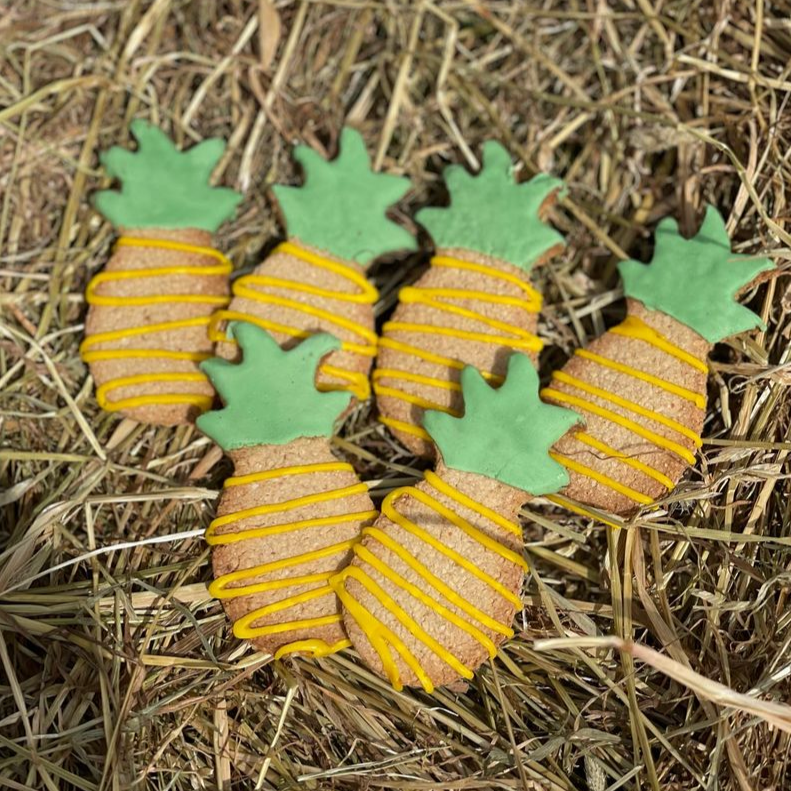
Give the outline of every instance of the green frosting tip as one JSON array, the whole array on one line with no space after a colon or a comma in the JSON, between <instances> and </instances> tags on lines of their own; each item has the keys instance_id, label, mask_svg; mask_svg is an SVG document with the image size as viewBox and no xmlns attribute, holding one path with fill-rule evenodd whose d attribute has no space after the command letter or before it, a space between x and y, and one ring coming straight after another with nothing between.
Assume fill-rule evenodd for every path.
<instances>
[{"instance_id":1,"label":"green frosting tip","mask_svg":"<svg viewBox=\"0 0 791 791\"><path fill-rule=\"evenodd\" d=\"M93 201L96 209L117 227L135 228L196 229L214 232L222 222L232 217L242 196L231 189L212 187L209 182L211 173L225 150L225 143L218 138L207 139L185 151L179 151L173 142L161 129L142 119L135 119L129 127L138 144L137 150L132 152L116 146L99 155L108 175L121 181L121 190L104 190L96 193Z\"/></svg>"},{"instance_id":2,"label":"green frosting tip","mask_svg":"<svg viewBox=\"0 0 791 791\"><path fill-rule=\"evenodd\" d=\"M488 477L535 495L540 495L556 492L568 484L569 479L565 468L548 456L550 447L581 419L576 412L542 402L539 397L539 378L531 361L527 356L516 353L509 360L506 380L499 389L492 388L474 367L466 366L460 377L466 412L460 419L438 411L427 411L424 416L424 425L434 441L446 465L451 468Z\"/></svg>"},{"instance_id":3,"label":"green frosting tip","mask_svg":"<svg viewBox=\"0 0 791 791\"><path fill-rule=\"evenodd\" d=\"M764 325L759 316L737 302L737 293L760 273L775 268L770 259L733 253L723 218L713 206L708 206L699 232L689 239L683 238L674 218L665 218L657 225L654 254L649 266L634 260L622 261L619 265L626 296L640 301L648 308L662 312L691 328L712 344L731 336Z\"/></svg>"},{"instance_id":4,"label":"green frosting tip","mask_svg":"<svg viewBox=\"0 0 791 791\"><path fill-rule=\"evenodd\" d=\"M273 191L284 215L290 237L344 260L354 261L365 267L385 252L416 249L416 240L407 230L386 217L385 211L404 196L411 186L408 178L372 171L370 158L363 139L359 132L347 127L342 130L337 158L327 161L311 148L302 145L295 147L294 158L301 164L304 174L304 184L300 187L275 185Z\"/></svg>"},{"instance_id":5,"label":"green frosting tip","mask_svg":"<svg viewBox=\"0 0 791 791\"><path fill-rule=\"evenodd\" d=\"M565 245L564 238L540 218L540 208L552 194L563 191L562 181L541 172L525 183L516 183L511 155L498 141L489 140L482 147L482 166L477 174L471 174L461 165L449 165L443 173L450 197L449 207L429 207L418 212L416 218L429 232L438 248L461 248L486 254L527 270L551 250Z\"/></svg>"},{"instance_id":6,"label":"green frosting tip","mask_svg":"<svg viewBox=\"0 0 791 791\"><path fill-rule=\"evenodd\" d=\"M249 322L232 322L229 327L229 335L237 341L242 351L242 360L237 364L218 358L207 359L200 366L222 397L224 408L202 414L197 420L198 428L227 451L257 445L283 445L302 437L331 437L336 420L348 406L351 396L348 392L320 392L315 385L316 370L325 356L341 347L341 341L325 332L312 335L291 350L283 350L268 332Z\"/></svg>"}]
</instances>

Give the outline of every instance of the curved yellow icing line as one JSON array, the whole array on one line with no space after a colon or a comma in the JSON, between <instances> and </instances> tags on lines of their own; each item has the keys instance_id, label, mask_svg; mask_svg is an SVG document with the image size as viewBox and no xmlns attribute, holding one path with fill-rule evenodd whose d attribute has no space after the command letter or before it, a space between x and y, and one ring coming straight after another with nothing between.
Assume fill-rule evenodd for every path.
<instances>
[{"instance_id":1,"label":"curved yellow icing line","mask_svg":"<svg viewBox=\"0 0 791 791\"><path fill-rule=\"evenodd\" d=\"M639 459L618 450L601 441L585 432L578 432L573 436L578 441L604 453L608 457L614 458L623 463L641 472L647 476L652 478L664 486L668 491L672 490L675 486L674 482L667 476Z\"/></svg>"},{"instance_id":2,"label":"curved yellow icing line","mask_svg":"<svg viewBox=\"0 0 791 791\"><path fill-rule=\"evenodd\" d=\"M148 294L137 296L107 296L96 293L97 288L105 283L174 276L201 277L227 276L232 270L232 264L223 254L212 248L172 241L124 236L117 240L115 247L153 248L212 257L221 263L210 266L189 266L177 265L98 273L90 282L86 290L86 300L90 305L124 307L178 303L197 303L209 305L228 305L229 298L224 296L196 294ZM208 325L210 320L207 316L197 318L135 326L88 336L80 346L81 358L87 363L117 359L168 359L198 362L207 358L208 354L177 351L157 348L121 349L95 349L96 345L152 334ZM205 375L196 371L152 374L113 378L97 388L96 397L100 407L110 412L157 404L189 404L204 410L210 407L214 399L210 396L187 392L143 395L110 401L109 393L119 388L145 384L149 382L208 382Z\"/></svg>"},{"instance_id":3,"label":"curved yellow icing line","mask_svg":"<svg viewBox=\"0 0 791 791\"><path fill-rule=\"evenodd\" d=\"M623 322L608 331L614 334L641 340L670 355L705 374L709 374L707 364L675 344L636 316L628 316Z\"/></svg>"},{"instance_id":4,"label":"curved yellow icing line","mask_svg":"<svg viewBox=\"0 0 791 791\"><path fill-rule=\"evenodd\" d=\"M248 612L234 623L234 635L246 639L301 629L312 628L341 622L339 614L254 626L255 622L269 615L324 596L333 595L328 583L335 571L320 572L255 582L259 578L269 573L288 569L350 550L356 542L355 538L296 555L228 573L217 578L209 587L209 594L221 600L253 595L284 588L323 583L309 590L289 596ZM241 530L237 532L216 534L218 528L258 515L286 512L323 502L342 499L366 491L368 486L362 483L242 510L215 518L205 533L207 543L213 546L280 534L313 527L327 527L357 521L373 520L379 513L374 510L333 515ZM354 470L349 464L342 462L323 462L314 464L292 466L234 476L226 480L224 488L256 485L263 482L297 476ZM348 641L340 641L331 646L321 639L309 639L287 644L278 649L276 657L297 651L313 651L313 656L325 656L348 645Z\"/></svg>"},{"instance_id":5,"label":"curved yellow icing line","mask_svg":"<svg viewBox=\"0 0 791 791\"><path fill-rule=\"evenodd\" d=\"M434 690L433 684L413 655L398 636L384 624L377 619L353 597L346 590L345 583L348 578L358 579L364 586L368 576L354 566L349 566L330 580L330 585L343 605L358 624L366 624L366 635L382 661L384 671L394 688L400 691L403 687L397 667L394 662L388 644L392 645L416 675L424 689L430 693Z\"/></svg>"},{"instance_id":6,"label":"curved yellow icing line","mask_svg":"<svg viewBox=\"0 0 791 791\"><path fill-rule=\"evenodd\" d=\"M627 418L584 399L550 388L546 388L541 391L541 397L560 402L577 408L582 411L591 413L623 427L649 441L656 446L670 451L691 465L695 465L695 456L686 448L654 432Z\"/></svg>"},{"instance_id":7,"label":"curved yellow icing line","mask_svg":"<svg viewBox=\"0 0 791 791\"><path fill-rule=\"evenodd\" d=\"M404 304L418 304L485 325L499 334L489 334L441 326L390 321L383 326L383 334L401 331L448 336L463 340L491 343L525 351L539 352L544 345L536 335L515 325L474 310L450 303L446 300L473 300L490 304L514 306L530 313L539 312L543 299L536 290L517 276L486 265L445 256L435 256L431 261L431 266L452 268L475 272L517 286L523 293L523 297L505 296L478 290L406 286L399 293L399 301ZM421 383L430 386L448 389L447 382L430 377L420 378L416 375L394 369L380 369L374 376L373 389L375 394L398 399L426 409L435 409L453 414L457 413L428 400L422 399L402 389L381 385L378 380L383 378ZM462 362L426 352L409 344L389 338L382 338L380 346L459 370L464 367ZM487 378L495 378L493 374L488 374ZM495 377L501 382L503 377Z\"/></svg>"},{"instance_id":8,"label":"curved yellow icing line","mask_svg":"<svg viewBox=\"0 0 791 791\"><path fill-rule=\"evenodd\" d=\"M386 348L409 355L415 356L427 362L461 371L466 365L459 360L440 355L410 344L385 337L379 337L379 348ZM502 384L505 377L488 371L478 370L482 377L493 384Z\"/></svg>"},{"instance_id":9,"label":"curved yellow icing line","mask_svg":"<svg viewBox=\"0 0 791 791\"><path fill-rule=\"evenodd\" d=\"M700 409L706 409L706 397L702 394L688 389L669 381L653 375L641 370L591 352L584 349L576 349L575 354L582 358L648 383L691 402Z\"/></svg>"},{"instance_id":10,"label":"curved yellow icing line","mask_svg":"<svg viewBox=\"0 0 791 791\"><path fill-rule=\"evenodd\" d=\"M514 633L512 629L486 614L471 603L458 594L405 549L383 531L375 527L363 528L362 537L369 536L374 539L396 555L409 567L435 589L440 592L442 596L475 620L479 622L491 630L510 638Z\"/></svg>"},{"instance_id":11,"label":"curved yellow icing line","mask_svg":"<svg viewBox=\"0 0 791 791\"><path fill-rule=\"evenodd\" d=\"M383 416L378 417L379 422L393 429L416 436L429 442L433 441L426 430L422 428L406 422Z\"/></svg>"},{"instance_id":12,"label":"curved yellow icing line","mask_svg":"<svg viewBox=\"0 0 791 791\"><path fill-rule=\"evenodd\" d=\"M558 495L546 495L545 498L553 503L574 513L589 518L616 529L620 529L624 527L625 523L623 522L611 520L596 511L587 508L581 504L568 498Z\"/></svg>"},{"instance_id":13,"label":"curved yellow icing line","mask_svg":"<svg viewBox=\"0 0 791 791\"><path fill-rule=\"evenodd\" d=\"M649 497L638 491L619 482L612 478L566 456L550 451L549 456L568 469L595 481L639 504L644 505L650 504L654 501Z\"/></svg>"},{"instance_id":14,"label":"curved yellow icing line","mask_svg":"<svg viewBox=\"0 0 791 791\"><path fill-rule=\"evenodd\" d=\"M667 427L691 440L696 447L702 447L702 438L693 430L679 422L662 414L608 391L571 376L561 371L557 371L552 374L552 378L559 382L569 385L576 389L607 401L620 407Z\"/></svg>"},{"instance_id":15,"label":"curved yellow icing line","mask_svg":"<svg viewBox=\"0 0 791 791\"><path fill-rule=\"evenodd\" d=\"M400 688L401 680L386 643L391 644L413 670L427 692L432 689L420 664L415 668L415 658L399 641L395 642L382 622L354 598L344 583L350 577L360 582L407 631L463 677L470 678L472 674L454 655L427 633L359 566L351 565L330 579L329 583L365 634L380 657L387 676L396 688ZM400 575L384 561L361 544L354 545L355 554L383 577L446 620L471 635L494 657L496 645L472 620L501 634L511 634L511 629L477 609L439 579L403 547L374 525L363 530L363 535L372 537L392 552L447 600L469 617L468 622ZM382 506L382 514L405 530L440 552L500 594L517 608L521 607L521 600L497 580L489 576L463 555L448 547L397 510L396 504L404 495L416 499L487 549L524 569L527 565L522 557L472 525L468 521L427 493L415 487L404 487L388 494ZM428 471L425 481L437 491L510 532L522 533L518 526L454 488L434 473Z\"/></svg>"},{"instance_id":16,"label":"curved yellow icing line","mask_svg":"<svg viewBox=\"0 0 791 791\"><path fill-rule=\"evenodd\" d=\"M347 639L343 639L333 644L329 644L325 641L317 638L310 639L300 640L283 646L275 652L274 657L277 660L288 654L297 652L309 654L314 658L319 658L331 655L352 646L351 641Z\"/></svg>"},{"instance_id":17,"label":"curved yellow icing line","mask_svg":"<svg viewBox=\"0 0 791 791\"><path fill-rule=\"evenodd\" d=\"M341 350L367 357L375 357L378 337L371 328L308 303L260 290L262 288L278 289L355 304L374 304L378 298L378 291L356 268L334 261L302 248L292 242L283 242L273 251L293 256L321 270L335 274L351 283L357 290L352 293L322 288L309 283L266 275L253 274L241 277L232 286L233 296L268 305L275 305L299 312L347 330L368 343L342 342ZM303 338L314 333L300 328L271 321L239 311L221 310L215 313L209 328L209 337L216 342L234 342L218 325L231 320L248 321L270 331ZM322 386L321 390L348 390L360 400L365 400L371 394L367 375L336 366L322 365L320 371L340 379L346 384Z\"/></svg>"}]
</instances>

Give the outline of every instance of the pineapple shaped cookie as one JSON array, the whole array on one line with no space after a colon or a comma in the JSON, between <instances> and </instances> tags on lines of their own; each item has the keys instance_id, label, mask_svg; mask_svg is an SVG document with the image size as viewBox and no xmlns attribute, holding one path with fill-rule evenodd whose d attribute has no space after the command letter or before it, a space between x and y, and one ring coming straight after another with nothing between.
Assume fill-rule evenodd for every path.
<instances>
[{"instance_id":1,"label":"pineapple shaped cookie","mask_svg":"<svg viewBox=\"0 0 791 791\"><path fill-rule=\"evenodd\" d=\"M212 312L228 302L230 262L212 246L212 235L222 222L230 218L242 196L230 189L210 187L209 178L225 147L220 139L208 139L186 151L180 151L162 131L143 120L135 120L130 128L139 145L135 153L114 146L100 158L108 174L120 180L122 189L102 191L95 196L95 206L121 233L107 266L90 281L85 296L89 306L81 357L89 366L96 385L96 398L101 408L141 421L165 426L190 422L213 402L213 390L197 364L211 355L212 345L206 334Z\"/></svg>"},{"instance_id":2,"label":"pineapple shaped cookie","mask_svg":"<svg viewBox=\"0 0 791 791\"><path fill-rule=\"evenodd\" d=\"M627 319L575 354L562 370L555 372L550 386L542 391L543 399L577 410L586 423L583 429L570 432L553 448L553 457L570 471L570 483L562 495L549 498L575 511L585 513L582 503L616 514L628 514L673 490L686 468L695 464L706 408L707 356L715 342L763 325L759 317L736 301L737 293L761 273L774 267L769 259L733 254L723 219L714 207L708 206L700 231L690 239L683 238L674 219L666 218L657 227L654 257L648 266L632 260L619 264L627 300Z\"/></svg>"},{"instance_id":3,"label":"pineapple shaped cookie","mask_svg":"<svg viewBox=\"0 0 791 791\"><path fill-rule=\"evenodd\" d=\"M501 641L513 635L512 619L521 606L520 591L526 566L522 553L522 533L518 520L520 508L532 496L557 491L569 482L565 469L547 455L550 446L580 419L573 411L541 403L538 396L538 377L530 358L517 352L509 358L506 380L498 390L493 389L473 366L461 371L464 417L458 418L436 411L425 412L424 425L439 451L436 466L417 485L395 490L386 497L375 525L364 528L351 563L329 581L343 604L346 632L363 660L395 686L418 685L428 691L461 678L469 679L484 660L494 656Z\"/></svg>"},{"instance_id":4,"label":"pineapple shaped cookie","mask_svg":"<svg viewBox=\"0 0 791 791\"><path fill-rule=\"evenodd\" d=\"M209 593L222 601L237 637L251 640L258 649L279 657L294 651L320 657L348 646L337 599L327 580L347 562L361 529L377 517L364 483L360 482L351 466L333 456L330 445L334 423L349 405L350 393L317 391L315 384L316 371L323 358L339 349L340 341L324 333L311 336L290 351L284 351L268 333L252 324L233 322L227 330L242 350L239 364L216 358L201 364L225 402L225 408L200 415L197 426L226 451L234 463L235 475L225 481L217 513L205 536L212 549L214 580Z\"/></svg>"},{"instance_id":5,"label":"pineapple shaped cookie","mask_svg":"<svg viewBox=\"0 0 791 791\"><path fill-rule=\"evenodd\" d=\"M436 251L428 271L413 285L401 289L394 317L384 325L373 383L381 420L414 454L428 456L434 448L420 420L425 409L433 409L459 415L462 399L458 376L466 363L475 366L492 385L501 384L510 353L518 350L536 358L543 345L535 333L543 298L529 283L529 271L563 249L564 238L542 220L562 184L557 180L541 173L522 185L515 183L510 155L498 142L490 141L483 146L483 166L474 177L461 166L449 166L444 173L450 197L448 208L425 208L416 215L434 239Z\"/></svg>"},{"instance_id":6,"label":"pineapple shaped cookie","mask_svg":"<svg viewBox=\"0 0 791 791\"><path fill-rule=\"evenodd\" d=\"M287 226L288 236L253 273L234 281L231 306L215 313L210 334L217 343L217 354L231 360L238 353L222 327L230 320L245 320L269 331L282 345L289 346L318 331L328 331L342 340L341 348L329 356L320 369L317 381L321 390L346 390L362 401L370 394L368 375L377 349L373 307L379 294L365 276L365 269L379 256L389 251L414 248L415 240L408 232L384 216L387 207L401 199L410 186L407 178L373 172L361 134L347 127L341 134L339 153L335 160L327 161L309 147L297 146L294 155L306 175L302 187L277 186L273 188Z\"/></svg>"}]
</instances>

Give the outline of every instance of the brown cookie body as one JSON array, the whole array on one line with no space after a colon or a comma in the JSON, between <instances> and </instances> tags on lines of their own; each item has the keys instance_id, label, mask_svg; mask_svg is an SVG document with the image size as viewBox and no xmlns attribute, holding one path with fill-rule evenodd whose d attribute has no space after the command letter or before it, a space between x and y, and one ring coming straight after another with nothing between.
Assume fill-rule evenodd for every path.
<instances>
[{"instance_id":1,"label":"brown cookie body","mask_svg":"<svg viewBox=\"0 0 791 791\"><path fill-rule=\"evenodd\" d=\"M325 331L337 337L344 343L343 348L331 354L323 363L317 375L319 389L350 390L357 399L365 400L369 394L368 374L376 351L373 306L378 293L365 278L364 270L358 263L343 261L317 249L309 247L295 240L279 245L251 275L242 277L233 283L233 298L229 306L215 315L210 336L217 341L216 354L227 359L238 359L238 350L235 344L225 341L225 328L229 320L248 320L267 330L285 348L291 348L307 335Z\"/></svg>"},{"instance_id":2,"label":"brown cookie body","mask_svg":"<svg viewBox=\"0 0 791 791\"><path fill-rule=\"evenodd\" d=\"M257 446L231 451L236 475L226 482L213 526L207 531L207 540L212 546L212 561L215 580L209 592L221 599L238 637L250 639L258 649L275 655L299 651L320 655L338 649L346 639L337 598L326 580L346 564L351 556L351 546L362 528L377 516L366 490L350 466L333 457L327 438L302 438L281 446ZM239 536L239 540L226 544L229 535ZM239 589L243 587L248 590L240 596ZM294 525L309 519L310 524ZM259 534L241 535L250 530Z\"/></svg>"},{"instance_id":3,"label":"brown cookie body","mask_svg":"<svg viewBox=\"0 0 791 791\"><path fill-rule=\"evenodd\" d=\"M379 673L390 678L394 685L422 685L427 689L465 677L496 651L496 647L508 636L515 612L521 607L519 595L525 567L521 554L522 538L517 522L519 509L528 498L522 491L480 475L455 471L438 464L436 478L430 473L417 486L395 491L385 501L374 527L363 530L363 539L348 567L331 582L343 602L345 630L363 660ZM390 658L393 666L386 668L381 653ZM468 497L483 507L453 498ZM496 522L511 522L510 531ZM452 520L462 520L467 532Z\"/></svg>"},{"instance_id":4,"label":"brown cookie body","mask_svg":"<svg viewBox=\"0 0 791 791\"><path fill-rule=\"evenodd\" d=\"M199 413L211 405L214 390L197 366L200 361L211 355L212 345L207 336L207 328L211 313L228 300L229 265L211 253L211 234L196 229L170 230L145 229L123 229L119 243L106 267L89 285L88 298L91 303L86 319L85 340L81 346L82 357L88 364L97 388L97 399L102 407L139 421L161 425L174 425L192 422ZM135 272L171 268L190 268L185 272L165 272L136 277ZM200 250L169 249L160 245L168 242L195 247ZM119 304L98 304L93 300L115 302ZM135 242L126 247L125 240Z\"/></svg>"},{"instance_id":5,"label":"brown cookie body","mask_svg":"<svg viewBox=\"0 0 791 791\"><path fill-rule=\"evenodd\" d=\"M573 429L553 446L554 457L568 468L570 483L562 494L575 501L618 514L628 514L673 490L686 468L694 464L705 417L708 342L692 330L663 313L646 309L640 302L629 299L627 320L577 353L553 379L541 396L546 400L577 411L585 421L583 429Z\"/></svg>"},{"instance_id":6,"label":"brown cookie body","mask_svg":"<svg viewBox=\"0 0 791 791\"><path fill-rule=\"evenodd\" d=\"M522 351L536 360L541 344L535 334L542 297L529 285L529 273L511 264L470 250L440 248L432 262L432 266L414 285L401 289L399 304L391 320L384 325L373 385L382 420L411 452L421 456L433 456L433 446L422 428L422 415L427 407L455 414L461 412L462 398L458 382L463 365L474 365L495 385L502 381L508 358L514 350ZM552 249L542 260L554 255L558 250Z\"/></svg>"}]
</instances>

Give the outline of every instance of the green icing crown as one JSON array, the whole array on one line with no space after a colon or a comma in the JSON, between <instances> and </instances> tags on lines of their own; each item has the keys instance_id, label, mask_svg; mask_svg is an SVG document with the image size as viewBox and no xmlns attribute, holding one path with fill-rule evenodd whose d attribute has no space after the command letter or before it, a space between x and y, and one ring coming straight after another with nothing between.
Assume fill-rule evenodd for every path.
<instances>
[{"instance_id":1,"label":"green icing crown","mask_svg":"<svg viewBox=\"0 0 791 791\"><path fill-rule=\"evenodd\" d=\"M498 389L492 389L474 367L468 366L462 370L461 382L465 406L465 415L458 419L442 412L429 411L424 414L424 425L434 441L446 466L458 470L483 475L535 495L555 492L568 484L568 475L565 469L548 455L549 448L581 419L574 411L543 403L539 398L539 379L532 362L523 354L513 354L509 360L506 382Z\"/></svg>"},{"instance_id":2,"label":"green icing crown","mask_svg":"<svg viewBox=\"0 0 791 791\"><path fill-rule=\"evenodd\" d=\"M753 257L732 253L730 242L723 219L714 207L708 205L702 226L694 237L686 239L680 235L677 223L671 218L664 218L657 226L655 252L649 266L633 260L622 261L619 265L626 296L639 300L648 308L660 311L688 326L712 344L730 336L764 325L758 315L736 301L736 293L762 272L773 268L773 263L766 257Z\"/></svg>"},{"instance_id":3,"label":"green icing crown","mask_svg":"<svg viewBox=\"0 0 791 791\"><path fill-rule=\"evenodd\" d=\"M381 254L389 251L415 248L415 239L411 234L384 215L388 207L402 198L411 186L407 178L374 172L362 136L352 128L343 128L338 156L329 162L307 146L296 146L293 156L302 166L306 178L302 187L275 185L273 190L284 214L289 236L344 260L353 261L366 266Z\"/></svg>"},{"instance_id":4,"label":"green icing crown","mask_svg":"<svg viewBox=\"0 0 791 791\"><path fill-rule=\"evenodd\" d=\"M179 151L164 132L148 122L139 119L132 122L130 128L138 143L137 152L131 152L119 147L113 147L99 156L108 175L121 180L121 191L107 190L96 193L94 203L97 209L117 227L174 229L191 228L214 232L222 222L230 218L242 196L231 189L210 187L209 180L212 171L224 151L225 143L217 138L205 140L186 151Z\"/></svg>"},{"instance_id":5,"label":"green icing crown","mask_svg":"<svg viewBox=\"0 0 791 791\"><path fill-rule=\"evenodd\" d=\"M464 248L495 257L527 270L549 250L565 243L562 236L539 218L539 209L550 194L563 186L561 180L540 173L526 183L518 184L514 179L511 157L507 150L496 141L487 141L483 147L483 164L477 175L472 175L463 166L455 165L445 168L444 176L451 199L448 208L430 207L417 212L416 218L429 232L438 248Z\"/></svg>"},{"instance_id":6,"label":"green icing crown","mask_svg":"<svg viewBox=\"0 0 791 791\"><path fill-rule=\"evenodd\" d=\"M283 445L302 437L330 437L337 419L348 405L351 395L347 393L317 391L315 384L315 373L321 359L341 345L339 339L323 333L310 336L291 351L284 351L267 332L250 323L234 322L229 325L229 332L238 342L242 352L242 361L236 364L217 358L205 361L200 366L220 394L225 404L224 408L201 415L197 420L198 428L227 451L257 445Z\"/></svg>"}]
</instances>

